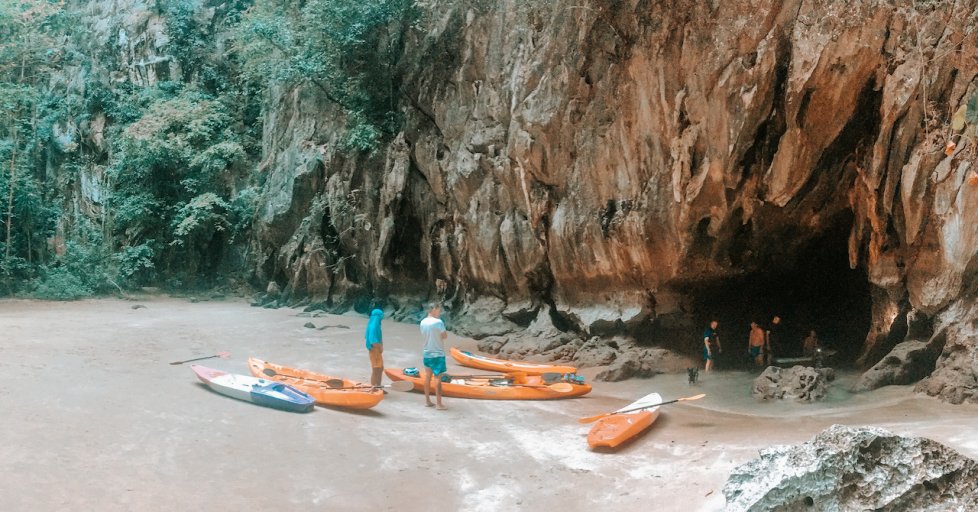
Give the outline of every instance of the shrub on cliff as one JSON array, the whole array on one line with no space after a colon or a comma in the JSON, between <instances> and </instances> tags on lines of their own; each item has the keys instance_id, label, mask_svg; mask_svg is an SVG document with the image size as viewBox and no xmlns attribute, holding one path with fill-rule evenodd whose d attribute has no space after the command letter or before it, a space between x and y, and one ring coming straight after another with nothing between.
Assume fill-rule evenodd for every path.
<instances>
[{"instance_id":1,"label":"shrub on cliff","mask_svg":"<svg viewBox=\"0 0 978 512\"><path fill-rule=\"evenodd\" d=\"M418 17L419 12L413 0L312 0L300 3L283 0L259 0L243 16L235 37L235 49L241 59L243 73L253 81L266 84L279 84L287 87L311 85L342 110L346 118L345 144L348 149L372 150L385 135L396 133L400 122L396 101L400 93L395 61L403 46L403 33Z\"/></svg>"}]
</instances>

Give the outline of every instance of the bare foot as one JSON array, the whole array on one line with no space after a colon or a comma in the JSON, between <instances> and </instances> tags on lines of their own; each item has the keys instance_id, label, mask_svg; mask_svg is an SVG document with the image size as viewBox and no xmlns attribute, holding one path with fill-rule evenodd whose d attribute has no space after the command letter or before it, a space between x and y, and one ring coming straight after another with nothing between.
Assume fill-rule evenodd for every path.
<instances>
[{"instance_id":1,"label":"bare foot","mask_svg":"<svg viewBox=\"0 0 978 512\"><path fill-rule=\"evenodd\" d=\"M447 408L447 407L441 404L440 404L436 406L437 411L438 410L446 410Z\"/></svg>"},{"instance_id":2,"label":"bare foot","mask_svg":"<svg viewBox=\"0 0 978 512\"><path fill-rule=\"evenodd\" d=\"M435 405L434 403L428 402L424 405L427 407L434 407Z\"/></svg>"}]
</instances>

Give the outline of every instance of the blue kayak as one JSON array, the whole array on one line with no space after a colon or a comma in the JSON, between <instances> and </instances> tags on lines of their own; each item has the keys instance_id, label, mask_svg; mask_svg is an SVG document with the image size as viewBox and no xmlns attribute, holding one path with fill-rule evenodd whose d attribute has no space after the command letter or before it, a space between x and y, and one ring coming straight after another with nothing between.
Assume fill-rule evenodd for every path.
<instances>
[{"instance_id":1,"label":"blue kayak","mask_svg":"<svg viewBox=\"0 0 978 512\"><path fill-rule=\"evenodd\" d=\"M294 412L310 412L314 407L315 400L311 396L288 385L278 382L249 376L233 374L198 365L191 365L191 368L200 380L214 391L230 397L268 407Z\"/></svg>"}]
</instances>

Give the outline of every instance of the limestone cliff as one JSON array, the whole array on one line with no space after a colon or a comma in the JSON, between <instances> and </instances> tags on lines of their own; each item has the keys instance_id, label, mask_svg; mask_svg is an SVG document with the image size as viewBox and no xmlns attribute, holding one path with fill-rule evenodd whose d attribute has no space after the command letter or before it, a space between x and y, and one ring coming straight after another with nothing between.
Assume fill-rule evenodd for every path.
<instances>
[{"instance_id":1,"label":"limestone cliff","mask_svg":"<svg viewBox=\"0 0 978 512\"><path fill-rule=\"evenodd\" d=\"M367 296L385 296L403 312L416 310L421 300L440 296L449 302L453 329L480 336L526 332L547 337L535 343L553 356L574 357L578 348L601 350L635 340L696 354L698 328L711 315L737 323L746 315L770 315L805 293L804 287L837 284L838 323L862 326L834 341L869 366L903 340L920 340L942 354L919 389L951 401L978 401L976 373L978 202L973 109L966 108L976 90L975 1L938 2L912 1L566 1L540 2L439 0L421 3L426 16L405 34L407 45L397 65L404 129L373 155L343 151L337 142L343 117L314 87L274 90L267 99L261 170L265 175L253 242L258 276L282 284L292 301L307 298L342 309ZM166 44L147 30L139 41L121 32L111 34L131 72L149 81L154 73L179 73L168 63L139 56ZM844 266L838 273L809 272L822 256L841 249ZM807 298L806 308L818 307L819 297Z\"/></svg>"}]
</instances>

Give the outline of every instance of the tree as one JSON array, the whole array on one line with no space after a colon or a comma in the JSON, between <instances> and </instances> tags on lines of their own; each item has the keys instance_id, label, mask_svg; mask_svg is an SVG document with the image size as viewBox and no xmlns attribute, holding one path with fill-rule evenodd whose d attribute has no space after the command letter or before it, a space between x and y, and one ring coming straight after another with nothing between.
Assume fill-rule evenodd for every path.
<instances>
[{"instance_id":1,"label":"tree","mask_svg":"<svg viewBox=\"0 0 978 512\"><path fill-rule=\"evenodd\" d=\"M346 142L348 147L363 150L373 149L382 137L396 132L399 124L396 107L398 88L395 66L402 47L404 30L416 20L419 14L413 0L312 0L304 2L294 2L287 0L259 0L243 17L236 36L236 48L243 62L243 70L250 78L269 84L289 86L312 85L346 114L348 121Z\"/></svg>"},{"instance_id":2,"label":"tree","mask_svg":"<svg viewBox=\"0 0 978 512\"><path fill-rule=\"evenodd\" d=\"M59 65L62 58L54 37L61 28L64 19L63 2L44 1L27 3L8 0L0 0L0 91L0 109L6 113L0 124L0 153L7 168L0 186L4 189L5 204L2 270L5 276L7 289L11 289L11 278L28 268L37 249L34 244L35 228L50 220L32 172L38 160L38 154L43 143L38 136L41 89L51 71Z\"/></svg>"}]
</instances>

